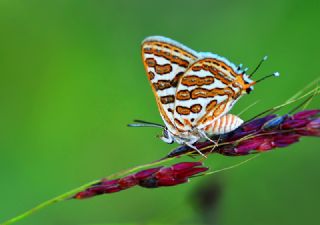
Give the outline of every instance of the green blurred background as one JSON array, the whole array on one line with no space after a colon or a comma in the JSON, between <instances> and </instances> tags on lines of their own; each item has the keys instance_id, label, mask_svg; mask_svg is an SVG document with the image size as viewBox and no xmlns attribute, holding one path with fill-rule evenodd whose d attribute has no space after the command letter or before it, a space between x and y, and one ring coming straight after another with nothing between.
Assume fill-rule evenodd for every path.
<instances>
[{"instance_id":1,"label":"green blurred background","mask_svg":"<svg viewBox=\"0 0 320 225\"><path fill-rule=\"evenodd\" d=\"M242 118L247 119L263 110L281 103L319 76L320 1L303 1L299 0L275 1L175 1L171 0L151 1L64 0L44 1L0 0L0 7L0 93L0 146L1 156L0 221L10 218L41 202L87 182L133 166L149 162L162 157L174 147L163 143L155 137L161 131L154 129L139 129L127 128L126 124L136 118L157 122L161 121L140 57L140 43L148 35L164 35L177 40L196 50L214 52L226 57L236 64L243 63L252 69L265 54L269 55L269 59L258 72L257 77L276 71L282 73L280 78L268 80L256 86L254 92L239 101L233 111L237 113L256 100L261 101L244 114ZM82 201L69 201L54 205L20 222L25 225L122 224L217 224L225 225L238 224L319 224L320 177L319 172L319 139L305 138L302 142L284 149L268 152L242 166L215 176L194 179L191 183L175 187L150 190L135 188L122 192ZM205 163L212 168L217 169L242 161L245 157L232 158L213 155ZM212 189L212 196L217 200L214 208L202 209L198 204L201 189ZM319 107L319 99L315 99L310 107Z\"/></svg>"}]
</instances>

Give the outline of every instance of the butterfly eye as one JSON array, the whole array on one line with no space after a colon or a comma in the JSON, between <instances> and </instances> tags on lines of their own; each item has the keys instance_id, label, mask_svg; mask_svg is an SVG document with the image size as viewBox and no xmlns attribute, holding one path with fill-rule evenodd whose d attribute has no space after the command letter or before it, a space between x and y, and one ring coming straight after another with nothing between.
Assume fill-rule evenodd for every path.
<instances>
[{"instance_id":1,"label":"butterfly eye","mask_svg":"<svg viewBox=\"0 0 320 225\"><path fill-rule=\"evenodd\" d=\"M254 88L250 87L246 89L246 93L249 94L250 94L250 93L253 89Z\"/></svg>"},{"instance_id":2,"label":"butterfly eye","mask_svg":"<svg viewBox=\"0 0 320 225\"><path fill-rule=\"evenodd\" d=\"M255 83L250 79L247 77L249 76L244 75L241 80L243 87L243 94L244 92L248 94L253 90L253 86L251 86Z\"/></svg>"}]
</instances>

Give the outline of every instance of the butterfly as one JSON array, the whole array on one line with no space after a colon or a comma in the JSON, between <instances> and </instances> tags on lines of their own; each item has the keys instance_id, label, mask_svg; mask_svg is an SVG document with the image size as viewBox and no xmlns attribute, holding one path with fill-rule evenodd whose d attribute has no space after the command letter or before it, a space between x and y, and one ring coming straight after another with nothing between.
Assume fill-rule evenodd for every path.
<instances>
[{"instance_id":1,"label":"butterfly","mask_svg":"<svg viewBox=\"0 0 320 225\"><path fill-rule=\"evenodd\" d=\"M205 52L197 52L172 39L161 36L150 36L143 40L141 47L142 57L143 63L161 116L166 126L144 122L147 127L153 125L163 128L163 134L160 138L167 143L171 143L175 142L194 148L193 144L203 138L210 140L209 136L222 134L230 132L236 129L243 123L242 119L235 115L228 113L237 101L245 94L250 93L257 82L250 79L250 75L246 75L246 69L242 69L242 65L237 66L225 58L213 53ZM251 75L259 68L265 57L259 64L255 70ZM263 78L279 75L278 72Z\"/></svg>"}]
</instances>

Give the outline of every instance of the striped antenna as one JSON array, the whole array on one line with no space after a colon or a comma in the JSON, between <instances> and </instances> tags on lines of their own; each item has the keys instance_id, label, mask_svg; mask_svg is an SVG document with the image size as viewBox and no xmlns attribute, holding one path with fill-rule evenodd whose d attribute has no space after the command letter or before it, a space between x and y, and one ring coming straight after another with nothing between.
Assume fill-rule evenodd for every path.
<instances>
[{"instance_id":1,"label":"striped antenna","mask_svg":"<svg viewBox=\"0 0 320 225\"><path fill-rule=\"evenodd\" d=\"M280 73L279 72L275 72L271 74L263 77L256 81L255 83L261 82L261 81L266 79L267 78L272 77L276 77L280 76Z\"/></svg>"},{"instance_id":2,"label":"striped antenna","mask_svg":"<svg viewBox=\"0 0 320 225\"><path fill-rule=\"evenodd\" d=\"M257 66L249 76L249 78L253 76L258 69L259 69L263 62L267 60L268 58L268 56L264 56L263 59L262 58Z\"/></svg>"}]
</instances>

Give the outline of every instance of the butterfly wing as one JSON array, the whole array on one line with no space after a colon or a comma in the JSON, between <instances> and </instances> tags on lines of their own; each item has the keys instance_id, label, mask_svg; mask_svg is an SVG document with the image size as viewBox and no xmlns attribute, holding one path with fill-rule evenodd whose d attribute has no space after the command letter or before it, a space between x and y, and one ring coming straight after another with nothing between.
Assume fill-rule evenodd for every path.
<instances>
[{"instance_id":1,"label":"butterfly wing","mask_svg":"<svg viewBox=\"0 0 320 225\"><path fill-rule=\"evenodd\" d=\"M202 129L210 124L228 112L243 93L243 81L242 76L234 65L225 59L216 55L211 54L206 57L205 53L198 53L203 54L203 58L193 63L184 74L181 78L176 91L176 96L174 116L175 127L183 131L190 131L195 128Z\"/></svg>"},{"instance_id":2,"label":"butterfly wing","mask_svg":"<svg viewBox=\"0 0 320 225\"><path fill-rule=\"evenodd\" d=\"M162 118L168 128L172 133L176 133L176 128L174 124L174 106L176 89L180 78L191 64L199 58L198 53L179 43L168 38L157 36L152 36L145 39L142 43L142 57L145 69L153 91Z\"/></svg>"}]
</instances>

